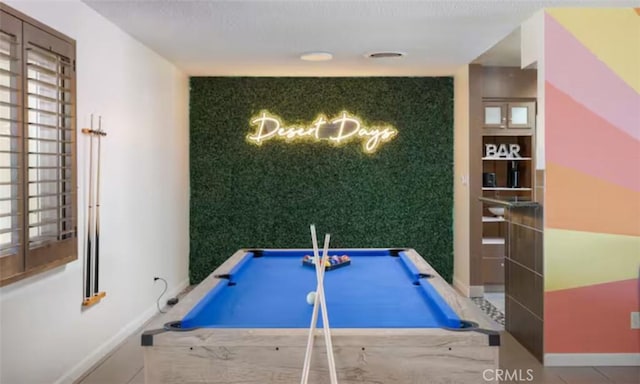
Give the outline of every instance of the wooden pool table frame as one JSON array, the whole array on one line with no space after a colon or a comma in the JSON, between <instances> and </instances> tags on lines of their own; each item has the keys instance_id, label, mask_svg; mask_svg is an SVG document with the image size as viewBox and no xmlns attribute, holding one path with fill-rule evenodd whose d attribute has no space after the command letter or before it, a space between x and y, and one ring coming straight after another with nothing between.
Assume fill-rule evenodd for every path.
<instances>
[{"instance_id":1,"label":"wooden pool table frame","mask_svg":"<svg viewBox=\"0 0 640 384\"><path fill-rule=\"evenodd\" d=\"M461 296L413 249L406 249L407 254L421 273L432 275L429 281L460 318L477 323L481 331L453 331L441 328L402 328L384 329L364 328L356 329L332 328L332 336L338 379L341 384L362 383L400 384L405 383L484 383L483 370L498 368L498 353L499 337L494 324L468 299ZM299 383L301 375L309 329L263 328L250 329L204 328L181 332L163 330L161 324L153 324L143 334L145 382L149 384L180 383L253 383L257 384L278 383ZM226 284L228 280L215 277L229 273L248 251L243 249L236 252L180 301L168 314L176 320L180 320L217 284ZM317 329L310 372L309 383L328 383L327 361L321 329Z\"/></svg>"}]
</instances>

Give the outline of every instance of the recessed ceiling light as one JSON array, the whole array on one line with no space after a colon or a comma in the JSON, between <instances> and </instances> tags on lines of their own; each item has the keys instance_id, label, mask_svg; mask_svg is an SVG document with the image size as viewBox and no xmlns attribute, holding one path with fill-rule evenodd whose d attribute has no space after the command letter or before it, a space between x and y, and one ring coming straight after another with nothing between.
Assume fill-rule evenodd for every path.
<instances>
[{"instance_id":1,"label":"recessed ceiling light","mask_svg":"<svg viewBox=\"0 0 640 384\"><path fill-rule=\"evenodd\" d=\"M384 58L394 58L401 57L405 56L405 53L401 52L391 51L384 51L380 52L374 52L366 54L365 56L369 58L375 58L373 59Z\"/></svg>"},{"instance_id":2,"label":"recessed ceiling light","mask_svg":"<svg viewBox=\"0 0 640 384\"><path fill-rule=\"evenodd\" d=\"M301 55L300 58L301 60L310 61L327 61L332 59L332 54L327 52L309 52Z\"/></svg>"}]
</instances>

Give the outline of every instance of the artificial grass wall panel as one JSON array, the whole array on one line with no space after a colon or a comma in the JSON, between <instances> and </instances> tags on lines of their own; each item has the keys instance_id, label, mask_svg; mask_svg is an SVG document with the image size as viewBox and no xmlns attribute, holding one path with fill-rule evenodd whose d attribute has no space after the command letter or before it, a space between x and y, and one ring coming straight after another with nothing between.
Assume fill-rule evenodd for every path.
<instances>
[{"instance_id":1,"label":"artificial grass wall panel","mask_svg":"<svg viewBox=\"0 0 640 384\"><path fill-rule=\"evenodd\" d=\"M190 79L190 171L191 175L190 250L190 276L192 283L198 283L240 247L311 247L309 224L316 223L321 243L324 233L331 233L331 247L413 247L450 282L452 274L453 143L453 78L225 78L195 77ZM374 154L365 154L359 141L336 146L323 142L286 142L273 139L257 146L246 141L246 135L255 131L249 120L262 110L267 110L283 119L286 125L310 125L320 112L331 119L344 110L359 117L365 125L388 124L399 130L396 137L380 146Z\"/></svg>"}]
</instances>

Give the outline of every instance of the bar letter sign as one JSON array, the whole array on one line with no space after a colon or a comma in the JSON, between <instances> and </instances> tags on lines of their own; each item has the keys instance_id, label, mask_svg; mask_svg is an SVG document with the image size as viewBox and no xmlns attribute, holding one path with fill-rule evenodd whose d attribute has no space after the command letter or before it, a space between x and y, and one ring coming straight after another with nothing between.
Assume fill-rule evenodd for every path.
<instances>
[{"instance_id":1,"label":"bar letter sign","mask_svg":"<svg viewBox=\"0 0 640 384\"><path fill-rule=\"evenodd\" d=\"M397 134L397 130L390 126L365 127L359 118L345 111L329 121L324 115L319 115L310 125L302 126L286 126L280 118L263 110L259 115L250 120L250 124L256 129L246 136L247 141L259 145L269 140L278 139L293 142L304 140L319 141L327 141L336 145L352 141L361 141L364 153L374 153L380 145L393 139Z\"/></svg>"}]
</instances>

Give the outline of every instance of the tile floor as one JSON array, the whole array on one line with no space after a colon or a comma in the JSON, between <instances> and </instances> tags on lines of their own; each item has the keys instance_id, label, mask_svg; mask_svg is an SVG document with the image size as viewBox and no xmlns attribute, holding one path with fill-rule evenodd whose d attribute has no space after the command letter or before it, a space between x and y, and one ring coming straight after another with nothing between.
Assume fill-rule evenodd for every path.
<instances>
[{"instance_id":1,"label":"tile floor","mask_svg":"<svg viewBox=\"0 0 640 384\"><path fill-rule=\"evenodd\" d=\"M528 383L539 384L636 384L640 383L640 366L632 367L544 367L507 333L503 331L500 352L500 368L511 371L521 369L523 379L527 378L527 369L531 369L533 381L498 381L502 384ZM142 329L126 340L100 363L92 369L75 384L144 384L143 361L142 348L139 343ZM149 322L158 320L167 321L175 319L164 318L165 314L159 314ZM482 378L478 383L482 384Z\"/></svg>"},{"instance_id":2,"label":"tile floor","mask_svg":"<svg viewBox=\"0 0 640 384\"><path fill-rule=\"evenodd\" d=\"M498 329L503 330L505 325L504 309L499 309L491 302L484 297L475 297L471 299L480 309L500 326Z\"/></svg>"},{"instance_id":3,"label":"tile floor","mask_svg":"<svg viewBox=\"0 0 640 384\"><path fill-rule=\"evenodd\" d=\"M497 292L495 293L486 293L484 294L484 298L488 301L499 311L503 313L504 313L505 307L505 293L503 292Z\"/></svg>"}]
</instances>

